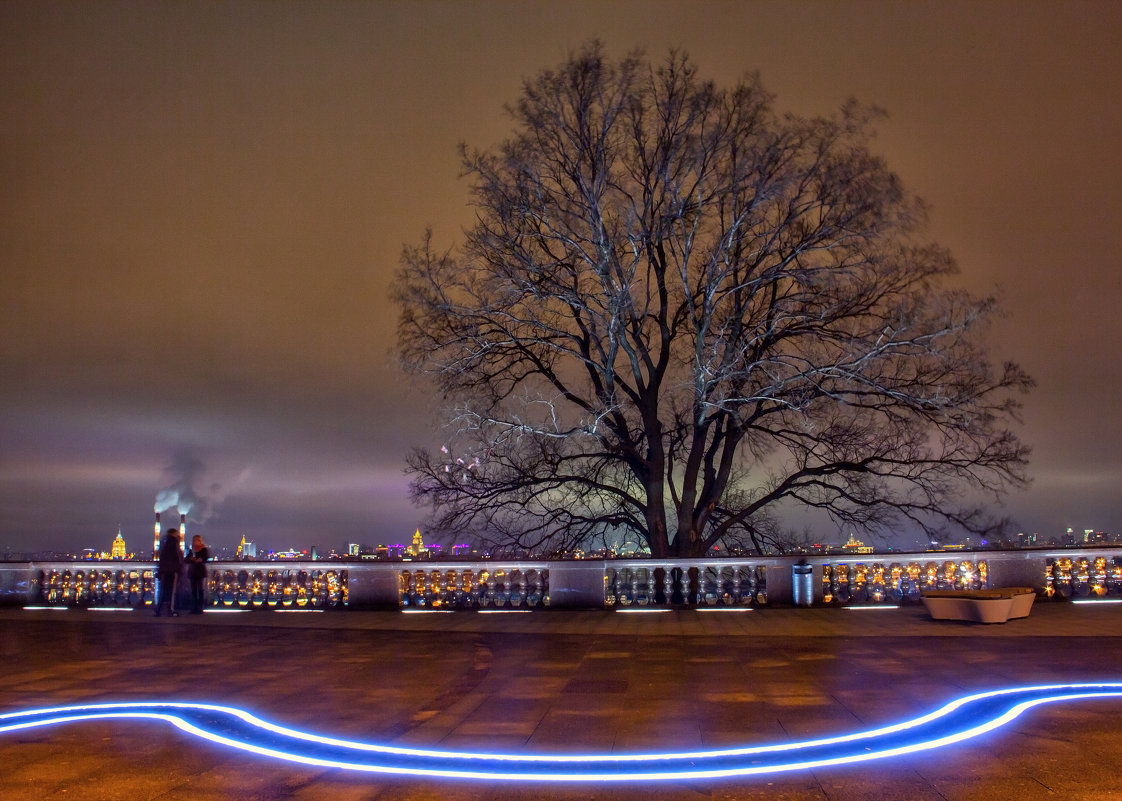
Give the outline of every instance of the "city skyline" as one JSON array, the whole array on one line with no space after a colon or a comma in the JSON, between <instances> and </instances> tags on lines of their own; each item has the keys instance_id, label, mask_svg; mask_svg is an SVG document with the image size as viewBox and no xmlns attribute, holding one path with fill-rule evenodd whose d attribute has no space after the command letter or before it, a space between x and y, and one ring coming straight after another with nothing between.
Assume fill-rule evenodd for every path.
<instances>
[{"instance_id":1,"label":"city skyline","mask_svg":"<svg viewBox=\"0 0 1122 801\"><path fill-rule=\"evenodd\" d=\"M475 556L486 552L470 543L457 543L453 535L443 536L443 542L423 533L419 526L411 535L394 539L351 541L336 543L319 541L278 544L259 544L242 533L238 542L214 541L204 538L215 559L247 559L251 561L294 559L400 558L407 555L429 558ZM854 553L885 554L893 551L1004 550L1092 546L1122 542L1122 533L1092 528L1077 530L1070 527L1062 532L1021 531L991 538L967 534L923 543L886 544L882 541L865 542L859 539L855 529L839 529L838 537L789 543L789 554L819 554ZM152 533L138 534L133 541L145 544L130 550L119 525L110 548L100 548L98 543L70 551L0 551L0 558L30 559L71 558L92 560L121 559L143 561L153 558L165 533L174 528L184 531L185 522L182 517L157 515L155 541ZM636 556L649 555L649 549L639 548L637 543L618 543L593 549L589 555ZM712 555L729 556L718 546ZM541 558L546 554L526 553L531 557ZM150 550L144 550L147 542L153 542ZM200 533L192 528L192 535Z\"/></svg>"},{"instance_id":2,"label":"city skyline","mask_svg":"<svg viewBox=\"0 0 1122 801\"><path fill-rule=\"evenodd\" d=\"M266 547L380 541L381 532L425 531L423 511L410 505L404 460L411 446L440 447L438 400L424 382L404 375L394 360L395 312L387 295L399 253L432 226L436 243L455 243L472 216L456 146L493 147L511 130L502 105L516 100L521 81L597 37L617 56L641 44L653 58L680 46L719 84L757 69L780 109L828 115L851 97L886 108L875 148L930 208L930 234L959 259L962 285L979 294L997 292L1004 314L991 331L991 358L1020 362L1039 384L1025 400L1023 438L1032 447L1030 488L1007 499L1013 529L1054 536L1069 528L1122 529L1116 494L1122 431L1114 396L1120 387L1118 286L1122 112L1114 101L1121 84L1122 13L1115 4L670 3L152 4L12 3L0 6L0 168L0 252L4 257L0 349L0 546L18 550L78 550L124 529L126 541L148 537L160 493L175 493L189 509L190 528L223 545L245 535ZM849 532L825 527L814 534L843 541Z\"/></svg>"}]
</instances>

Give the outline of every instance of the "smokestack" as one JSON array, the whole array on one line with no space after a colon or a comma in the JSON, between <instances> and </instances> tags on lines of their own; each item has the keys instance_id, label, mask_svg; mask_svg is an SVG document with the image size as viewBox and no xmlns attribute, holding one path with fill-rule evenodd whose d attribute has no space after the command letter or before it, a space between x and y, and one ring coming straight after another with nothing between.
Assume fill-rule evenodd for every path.
<instances>
[{"instance_id":1,"label":"smokestack","mask_svg":"<svg viewBox=\"0 0 1122 801\"><path fill-rule=\"evenodd\" d=\"M186 513L181 513L180 530L180 535L181 549L185 554L186 550Z\"/></svg>"},{"instance_id":2,"label":"smokestack","mask_svg":"<svg viewBox=\"0 0 1122 801\"><path fill-rule=\"evenodd\" d=\"M153 560L158 560L159 552L161 528L160 515L160 511L155 511L155 521L153 555Z\"/></svg>"}]
</instances>

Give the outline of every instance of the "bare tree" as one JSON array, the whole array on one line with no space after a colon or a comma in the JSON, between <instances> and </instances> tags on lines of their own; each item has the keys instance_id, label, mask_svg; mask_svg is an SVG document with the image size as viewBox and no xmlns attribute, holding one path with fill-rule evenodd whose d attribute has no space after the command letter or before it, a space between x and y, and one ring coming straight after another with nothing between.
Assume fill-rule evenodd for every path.
<instances>
[{"instance_id":1,"label":"bare tree","mask_svg":"<svg viewBox=\"0 0 1122 801\"><path fill-rule=\"evenodd\" d=\"M964 483L991 496L1024 481L1027 449L1008 428L1031 381L1016 365L992 366L978 340L994 304L943 285L957 268L946 250L923 239L924 209L869 147L874 111L851 102L834 116L808 119L778 114L755 76L725 90L699 78L694 63L677 51L656 65L637 54L614 63L595 42L558 67L528 80L510 113L516 126L510 139L490 151L461 150L477 216L458 250L437 250L429 237L404 252L394 292L401 309L399 344L403 364L436 377L448 403L451 430L441 454L417 450L410 459L414 497L434 505L436 525L524 549L568 549L609 534L647 544L653 556L697 556L722 542L764 549L781 539L777 507L793 503L824 510L841 524L876 530L909 520L925 528L950 522L976 531L987 525L980 508L960 508L955 499Z\"/></svg>"}]
</instances>

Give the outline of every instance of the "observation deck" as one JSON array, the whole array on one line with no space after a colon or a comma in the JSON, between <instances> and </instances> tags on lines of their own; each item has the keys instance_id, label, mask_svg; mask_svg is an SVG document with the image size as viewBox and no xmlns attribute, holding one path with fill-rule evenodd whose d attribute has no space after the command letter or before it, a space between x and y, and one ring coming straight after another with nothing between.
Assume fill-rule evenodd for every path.
<instances>
[{"instance_id":1,"label":"observation deck","mask_svg":"<svg viewBox=\"0 0 1122 801\"><path fill-rule=\"evenodd\" d=\"M557 610L369 611L281 613L285 606L169 619L127 607L0 608L1 715L34 708L112 703L194 702L235 708L299 731L404 749L571 756L725 749L848 735L909 720L968 695L1028 686L1122 681L1122 605L1040 601L1029 618L995 627L929 620L921 606L904 603L834 607L617 607L585 611ZM974 738L884 758L725 777L563 781L451 778L301 764L229 748L149 717L84 720L0 733L0 796L10 801L47 798L212 799L614 799L801 799L909 798L914 799L1106 798L1122 785L1116 756L1122 751L1122 696L1048 703Z\"/></svg>"}]
</instances>

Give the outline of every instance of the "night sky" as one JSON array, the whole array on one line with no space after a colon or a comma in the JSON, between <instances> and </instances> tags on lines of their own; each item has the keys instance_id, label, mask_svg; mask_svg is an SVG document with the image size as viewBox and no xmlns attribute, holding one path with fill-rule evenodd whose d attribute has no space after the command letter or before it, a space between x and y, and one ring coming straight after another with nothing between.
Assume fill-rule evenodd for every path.
<instances>
[{"instance_id":1,"label":"night sky","mask_svg":"<svg viewBox=\"0 0 1122 801\"><path fill-rule=\"evenodd\" d=\"M1053 536L1068 528L1122 531L1122 359L1122 155L1122 4L1114 2L462 2L60 3L3 1L0 13L0 551L107 549L120 526L131 550L149 547L156 494L174 489L193 499L189 528L221 548L245 536L268 548L407 542L424 514L409 503L403 457L413 444L439 448L441 435L431 390L400 372L394 354L396 313L387 296L400 251L432 225L438 246L454 245L471 218L466 183L458 178L457 143L490 147L511 130L502 105L515 100L522 81L598 36L616 57L641 44L656 59L676 45L690 53L705 75L725 84L757 69L782 110L830 113L851 97L886 108L876 145L910 189L931 203L931 235L957 255L964 284L978 293L998 292L1006 315L991 329L993 359L1019 361L1040 384L1026 400L1022 437L1033 446L1031 489L1009 496L1005 510L1023 531ZM820 537L838 542L848 534L825 528Z\"/></svg>"}]
</instances>

